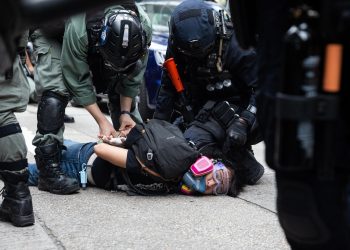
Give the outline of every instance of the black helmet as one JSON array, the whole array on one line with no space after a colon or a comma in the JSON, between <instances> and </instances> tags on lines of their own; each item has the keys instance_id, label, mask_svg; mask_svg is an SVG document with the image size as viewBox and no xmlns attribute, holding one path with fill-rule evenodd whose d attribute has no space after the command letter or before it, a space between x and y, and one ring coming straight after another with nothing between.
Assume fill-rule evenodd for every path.
<instances>
[{"instance_id":1,"label":"black helmet","mask_svg":"<svg viewBox=\"0 0 350 250\"><path fill-rule=\"evenodd\" d=\"M115 70L119 72L125 71L137 62L146 51L147 48L146 43L147 39L139 18L134 11L121 9L119 10L108 12L105 17L104 24L101 30L99 41L99 50L105 62Z\"/></svg>"},{"instance_id":2,"label":"black helmet","mask_svg":"<svg viewBox=\"0 0 350 250\"><path fill-rule=\"evenodd\" d=\"M215 12L211 6L203 1L184 1L174 9L170 22L170 45L179 52L192 57L201 58L206 56L214 49L217 36L217 31L214 20L215 16Z\"/></svg>"}]
</instances>

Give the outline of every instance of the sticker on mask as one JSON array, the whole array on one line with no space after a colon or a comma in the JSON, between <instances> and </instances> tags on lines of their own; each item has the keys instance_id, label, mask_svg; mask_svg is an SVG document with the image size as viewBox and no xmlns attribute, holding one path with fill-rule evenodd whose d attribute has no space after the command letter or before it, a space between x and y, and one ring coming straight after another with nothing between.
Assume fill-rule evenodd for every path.
<instances>
[{"instance_id":1,"label":"sticker on mask","mask_svg":"<svg viewBox=\"0 0 350 250\"><path fill-rule=\"evenodd\" d=\"M208 158L206 156L202 156L192 165L191 165L190 169L194 176L202 176L207 174L213 171L214 165L213 167L213 162Z\"/></svg>"}]
</instances>

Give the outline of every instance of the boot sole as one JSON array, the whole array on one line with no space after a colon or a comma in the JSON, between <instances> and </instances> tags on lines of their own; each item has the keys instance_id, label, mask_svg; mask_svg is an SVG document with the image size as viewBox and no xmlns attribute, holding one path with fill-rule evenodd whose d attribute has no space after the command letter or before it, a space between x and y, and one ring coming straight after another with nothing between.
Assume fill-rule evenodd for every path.
<instances>
[{"instance_id":1,"label":"boot sole","mask_svg":"<svg viewBox=\"0 0 350 250\"><path fill-rule=\"evenodd\" d=\"M35 223L34 213L30 214L31 215L21 216L12 215L0 211L0 216L1 220L7 221L11 222L14 226L19 227L31 226L32 225Z\"/></svg>"},{"instance_id":2,"label":"boot sole","mask_svg":"<svg viewBox=\"0 0 350 250\"><path fill-rule=\"evenodd\" d=\"M44 185L40 185L40 183L39 182L38 189L42 191L46 191L55 194L60 194L64 195L71 194L77 192L80 188L80 186L79 185L75 186L67 187L63 189L52 189Z\"/></svg>"}]
</instances>

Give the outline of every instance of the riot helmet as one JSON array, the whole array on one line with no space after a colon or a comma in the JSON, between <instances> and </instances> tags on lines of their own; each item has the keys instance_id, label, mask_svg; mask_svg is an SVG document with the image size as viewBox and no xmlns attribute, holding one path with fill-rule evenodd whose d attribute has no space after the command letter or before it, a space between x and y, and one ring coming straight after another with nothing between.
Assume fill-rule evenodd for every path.
<instances>
[{"instance_id":1,"label":"riot helmet","mask_svg":"<svg viewBox=\"0 0 350 250\"><path fill-rule=\"evenodd\" d=\"M194 58L201 59L206 57L213 52L216 45L224 40L228 40L232 34L233 30L233 26L229 16L223 8L201 0L194 1L185 1L178 5L173 12L169 25L170 33L170 45L174 50L176 52ZM221 56L221 51L217 53Z\"/></svg>"},{"instance_id":2,"label":"riot helmet","mask_svg":"<svg viewBox=\"0 0 350 250\"><path fill-rule=\"evenodd\" d=\"M147 48L147 44L146 34L142 27L142 25L139 18L135 12L130 10L121 9L119 10L114 10L107 13L104 20L104 24L101 30L98 43L99 50L107 66L109 66L116 71L121 72L128 70L131 66L135 65L140 58L145 54Z\"/></svg>"}]
</instances>

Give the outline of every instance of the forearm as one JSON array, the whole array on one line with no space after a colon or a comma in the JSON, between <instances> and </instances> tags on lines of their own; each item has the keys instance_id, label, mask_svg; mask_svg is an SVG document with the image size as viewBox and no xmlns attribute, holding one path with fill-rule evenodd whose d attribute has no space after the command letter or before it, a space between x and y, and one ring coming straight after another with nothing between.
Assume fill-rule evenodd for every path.
<instances>
[{"instance_id":1,"label":"forearm","mask_svg":"<svg viewBox=\"0 0 350 250\"><path fill-rule=\"evenodd\" d=\"M107 119L101 111L97 104L95 103L93 103L93 104L85 106L85 108L93 117L100 127L102 123L108 123L108 121Z\"/></svg>"},{"instance_id":2,"label":"forearm","mask_svg":"<svg viewBox=\"0 0 350 250\"><path fill-rule=\"evenodd\" d=\"M131 111L132 101L133 99L131 97L127 97L122 95L120 95L120 105L121 111L126 111L130 112Z\"/></svg>"},{"instance_id":3,"label":"forearm","mask_svg":"<svg viewBox=\"0 0 350 250\"><path fill-rule=\"evenodd\" d=\"M113 146L103 143L101 143L94 146L94 151L96 154L98 156L114 165L118 167L125 168L126 168L127 156L128 151L127 149Z\"/></svg>"}]
</instances>

